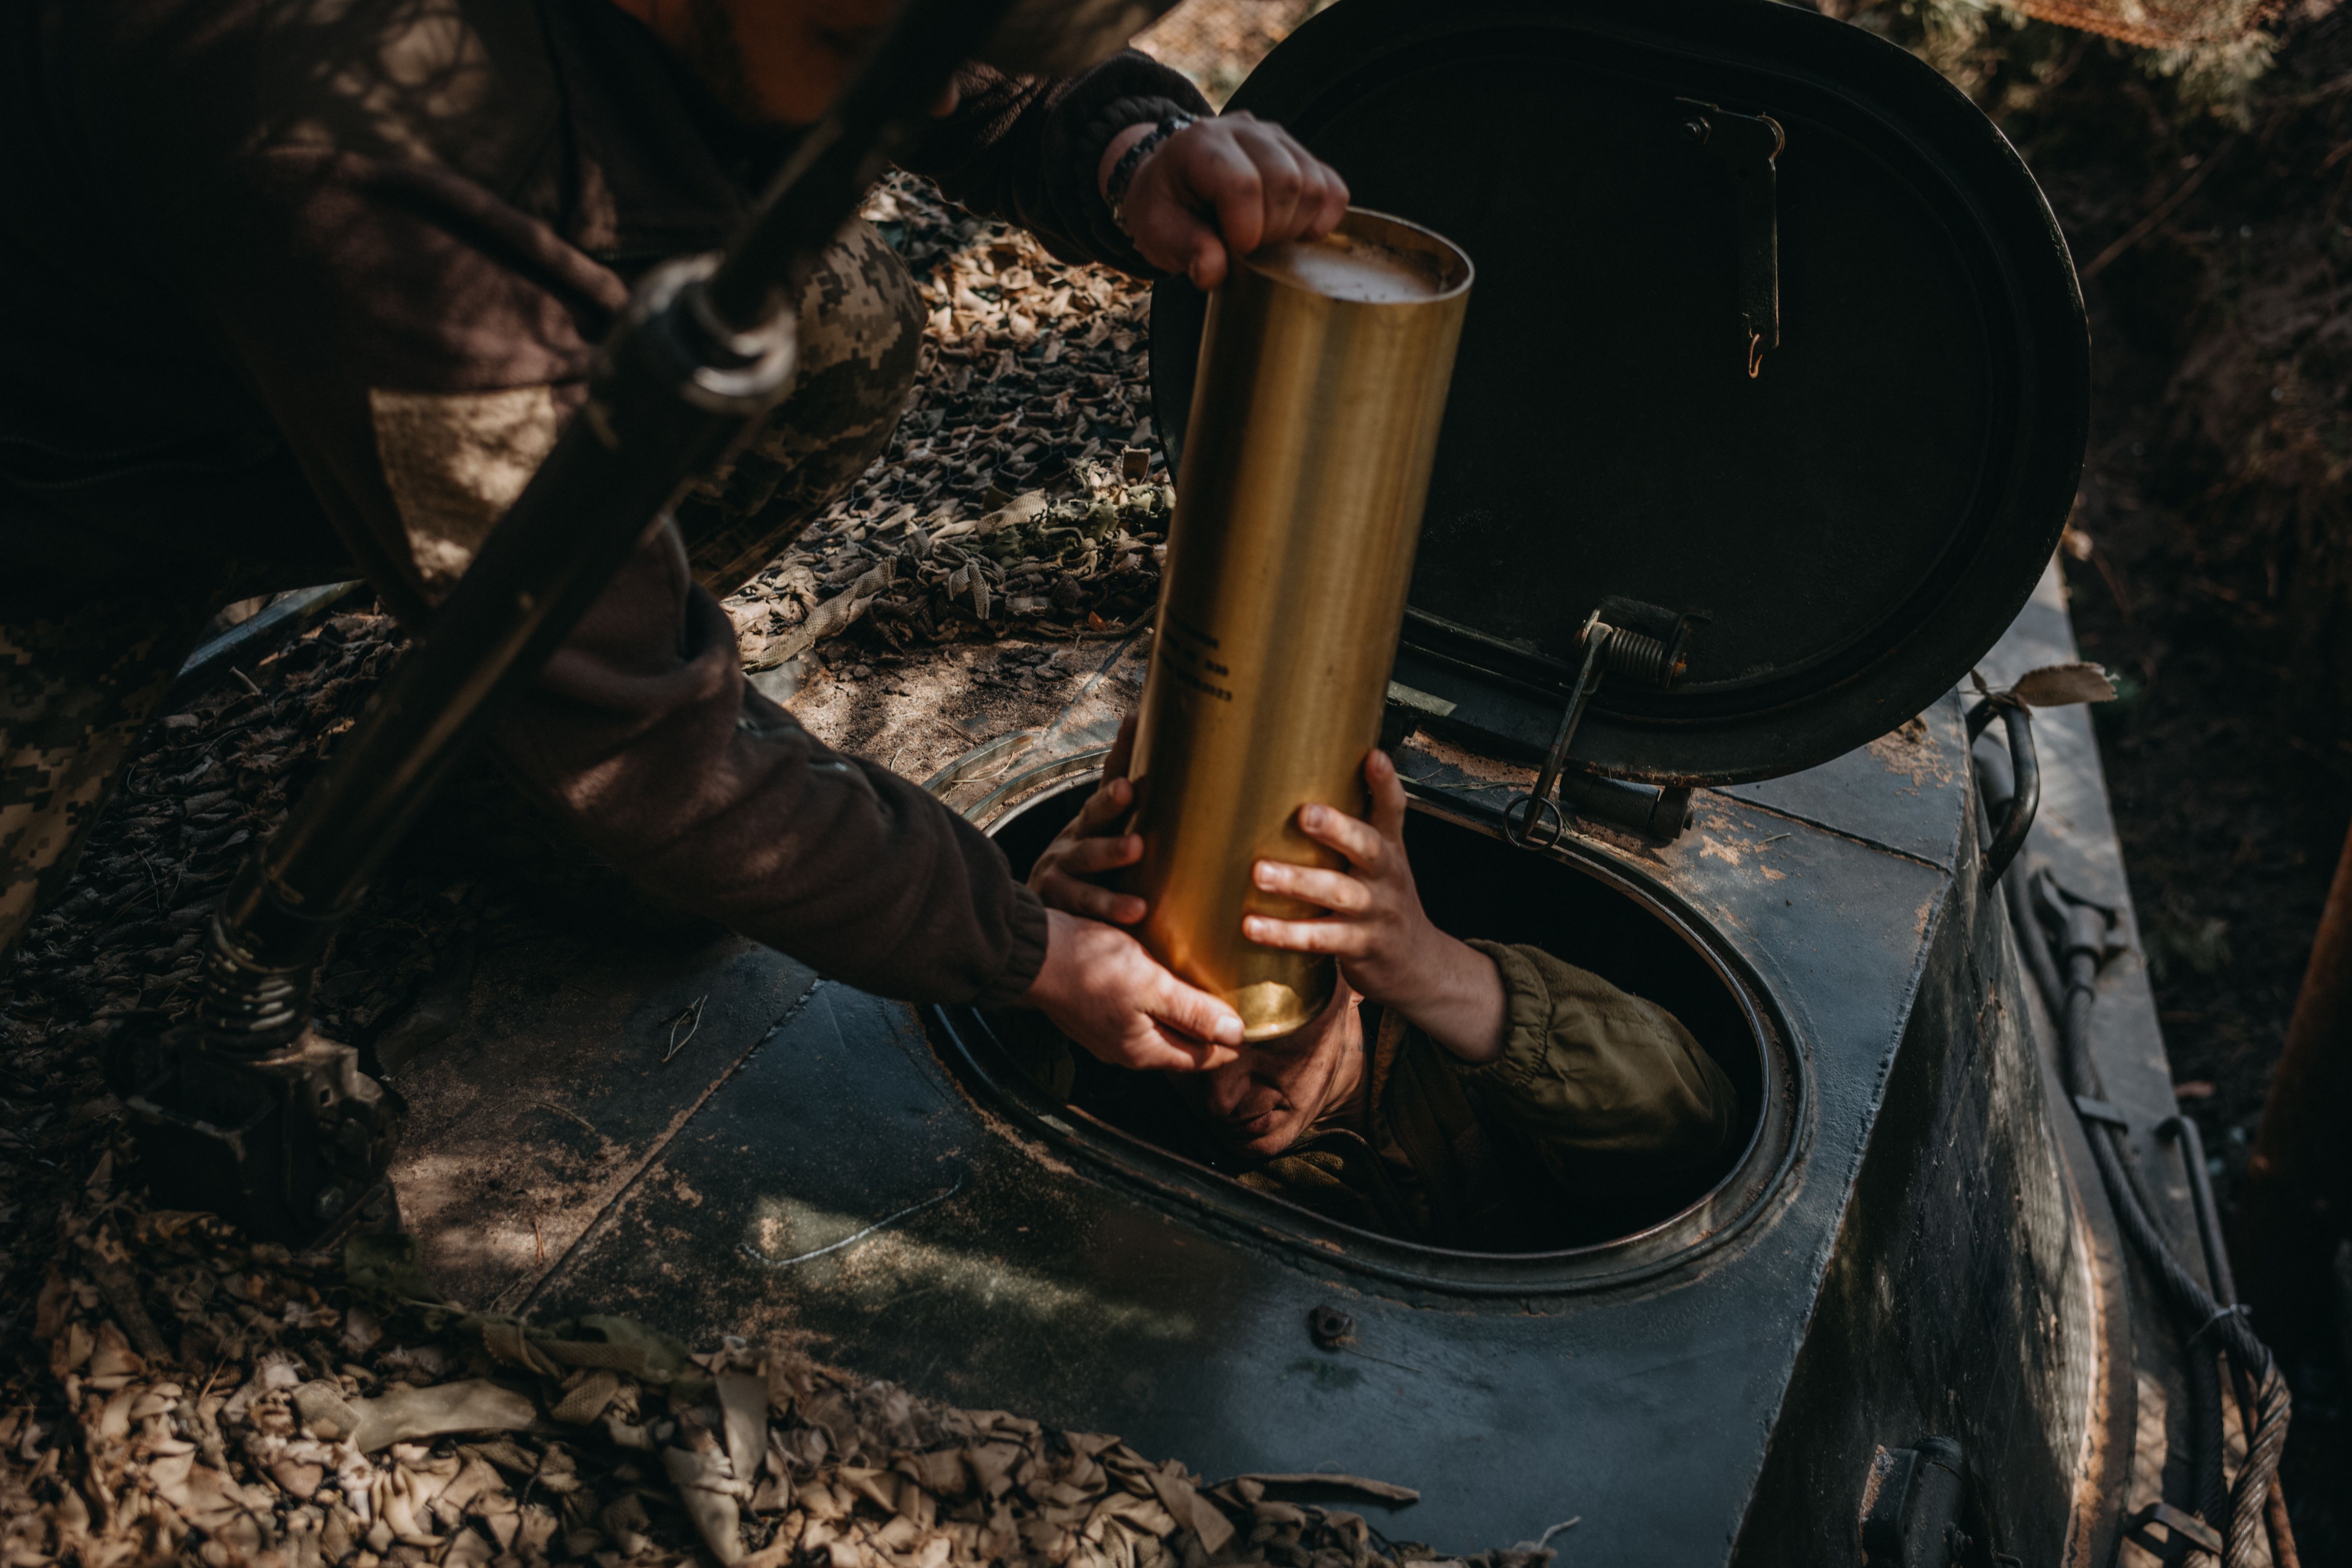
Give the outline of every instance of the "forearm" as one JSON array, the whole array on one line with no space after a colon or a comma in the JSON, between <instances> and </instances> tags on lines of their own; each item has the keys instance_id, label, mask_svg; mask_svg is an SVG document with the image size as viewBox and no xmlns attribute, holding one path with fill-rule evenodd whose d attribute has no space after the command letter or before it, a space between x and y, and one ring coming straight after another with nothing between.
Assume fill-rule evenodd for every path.
<instances>
[{"instance_id":1,"label":"forearm","mask_svg":"<svg viewBox=\"0 0 2352 1568\"><path fill-rule=\"evenodd\" d=\"M1729 1131L1738 1096L1718 1066L1673 1014L1534 947L1480 942L1474 945L1497 967L1506 998L1505 1037L1498 1056L1465 1071L1465 1081L1479 1086L1495 1107L1546 1147L1585 1153L1650 1156L1674 1160L1703 1158L1718 1149Z\"/></svg>"},{"instance_id":2,"label":"forearm","mask_svg":"<svg viewBox=\"0 0 2352 1568\"><path fill-rule=\"evenodd\" d=\"M1496 961L1465 943L1433 929L1423 962L1416 966L1416 973L1391 995L1367 994L1367 999L1397 1009L1408 1022L1465 1064L1482 1065L1501 1056L1507 1037L1508 1010L1505 983Z\"/></svg>"},{"instance_id":3,"label":"forearm","mask_svg":"<svg viewBox=\"0 0 2352 1568\"><path fill-rule=\"evenodd\" d=\"M1011 1002L1026 990L1045 955L1045 917L1034 896L1015 883L995 846L908 781L821 747L779 708L744 689L730 625L714 602L689 584L683 553L666 529L654 535L551 661L539 684L499 726L498 744L525 782L598 853L666 896L862 988L906 999Z\"/></svg>"}]
</instances>

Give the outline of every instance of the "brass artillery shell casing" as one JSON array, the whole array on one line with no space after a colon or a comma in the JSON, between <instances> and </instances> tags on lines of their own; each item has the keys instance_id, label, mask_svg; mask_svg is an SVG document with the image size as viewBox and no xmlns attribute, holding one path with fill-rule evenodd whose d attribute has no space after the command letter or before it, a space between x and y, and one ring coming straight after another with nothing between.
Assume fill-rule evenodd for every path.
<instances>
[{"instance_id":1,"label":"brass artillery shell casing","mask_svg":"<svg viewBox=\"0 0 2352 1568\"><path fill-rule=\"evenodd\" d=\"M1255 890L1250 868L1260 858L1325 866L1343 863L1297 829L1298 808L1314 802L1364 815L1363 760L1376 742L1473 267L1460 250L1433 234L1392 217L1352 209L1329 238L1258 251L1211 297L1177 489L1177 502L1132 766L1144 856L1126 882L1150 903L1141 939L1176 974L1233 1004L1252 1040L1296 1030L1322 1009L1336 984L1333 961L1253 944L1241 932L1244 913L1308 919L1321 910Z\"/></svg>"}]
</instances>

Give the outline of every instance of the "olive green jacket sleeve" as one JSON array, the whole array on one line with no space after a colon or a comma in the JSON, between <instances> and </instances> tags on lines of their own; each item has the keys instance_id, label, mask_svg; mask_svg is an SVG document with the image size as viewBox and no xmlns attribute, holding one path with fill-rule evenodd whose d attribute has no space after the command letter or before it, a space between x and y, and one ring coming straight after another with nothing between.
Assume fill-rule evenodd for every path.
<instances>
[{"instance_id":1,"label":"olive green jacket sleeve","mask_svg":"<svg viewBox=\"0 0 2352 1568\"><path fill-rule=\"evenodd\" d=\"M1530 1138L1549 1163L1589 1156L1636 1156L1664 1167L1711 1160L1731 1137L1738 1095L1722 1070L1672 1013L1534 947L1475 941L1469 944L1497 963L1507 993L1507 1036L1502 1057L1478 1067L1454 1063L1457 1076L1491 1113Z\"/></svg>"}]
</instances>

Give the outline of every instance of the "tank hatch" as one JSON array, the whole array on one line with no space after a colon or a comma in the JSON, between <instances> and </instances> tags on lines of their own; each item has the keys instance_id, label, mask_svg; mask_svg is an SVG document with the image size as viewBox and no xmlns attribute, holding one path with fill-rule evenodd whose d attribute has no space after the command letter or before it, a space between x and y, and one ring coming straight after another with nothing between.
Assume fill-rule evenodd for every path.
<instances>
[{"instance_id":1,"label":"tank hatch","mask_svg":"<svg viewBox=\"0 0 2352 1568\"><path fill-rule=\"evenodd\" d=\"M1542 757L1577 687L1591 617L1675 653L1664 679L1604 673L1575 732L1569 770L1666 784L1743 783L1815 766L1891 731L1952 689L2016 615L2053 548L2075 489L2087 416L2087 335L2071 260L2038 188L2013 149L1965 97L1900 47L1830 18L1759 0L1675 5L1350 0L1307 21L1244 84L1231 107L1282 121L1349 179L1355 203L1426 225L1460 245L1479 267L1430 492L1396 679L1417 721L1496 756ZM1152 373L1159 425L1173 454L1188 420L1204 299L1180 278L1154 295Z\"/></svg>"}]
</instances>

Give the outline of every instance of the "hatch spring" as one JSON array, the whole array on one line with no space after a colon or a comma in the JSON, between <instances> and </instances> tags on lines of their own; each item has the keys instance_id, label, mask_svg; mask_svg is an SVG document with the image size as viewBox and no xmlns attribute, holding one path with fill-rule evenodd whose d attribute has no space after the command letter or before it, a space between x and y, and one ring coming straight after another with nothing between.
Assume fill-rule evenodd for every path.
<instances>
[{"instance_id":1,"label":"hatch spring","mask_svg":"<svg viewBox=\"0 0 2352 1568\"><path fill-rule=\"evenodd\" d=\"M1570 748L1590 702L1606 675L1664 690L1684 671L1694 616L1675 616L1672 634L1663 638L1604 621L1598 608L1588 616L1575 641L1584 653L1580 668L1532 791L1515 797L1504 810L1503 824L1507 839L1520 848L1541 851L1556 845L1566 831L1571 787L1564 771ZM1582 780L1573 791L1578 807L1664 839L1673 839L1682 829L1692 791L1674 785L1654 791L1598 777Z\"/></svg>"}]
</instances>

